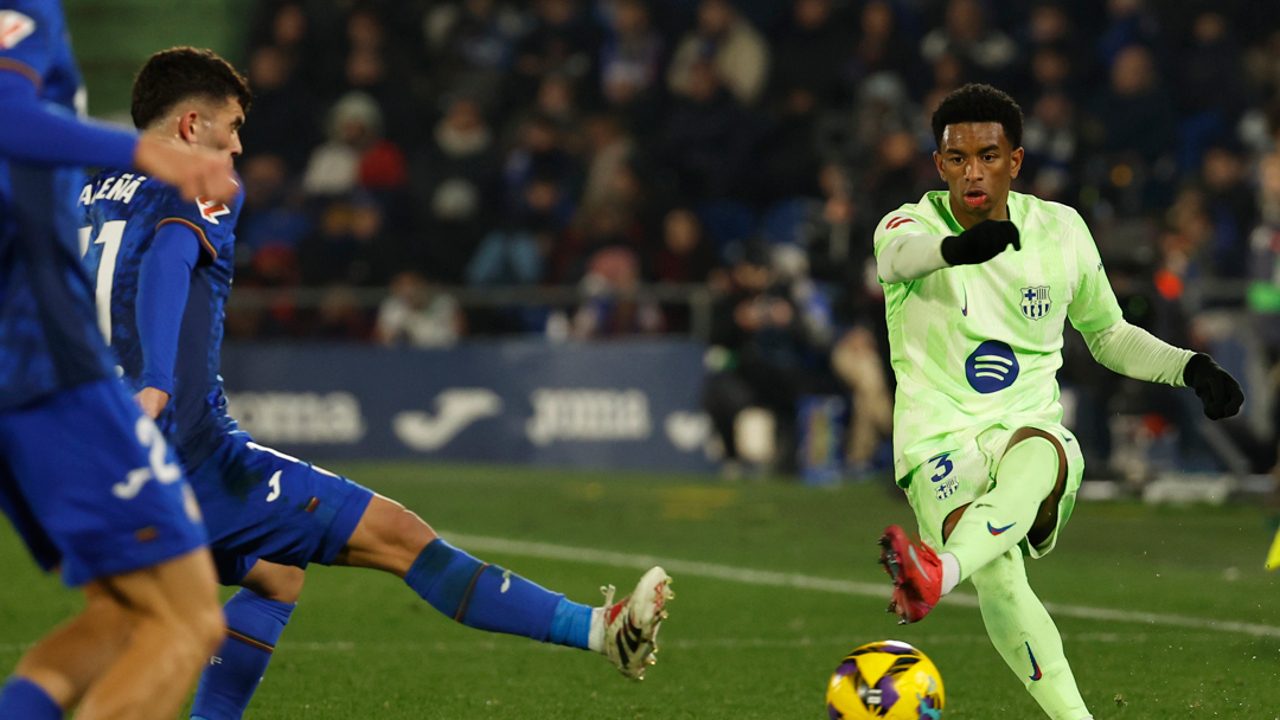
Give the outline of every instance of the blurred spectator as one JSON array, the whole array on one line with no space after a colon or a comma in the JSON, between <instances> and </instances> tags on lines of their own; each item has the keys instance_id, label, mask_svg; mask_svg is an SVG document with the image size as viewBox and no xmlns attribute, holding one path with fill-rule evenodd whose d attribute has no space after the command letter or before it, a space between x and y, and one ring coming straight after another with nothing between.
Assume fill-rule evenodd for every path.
<instances>
[{"instance_id":1,"label":"blurred spectator","mask_svg":"<svg viewBox=\"0 0 1280 720\"><path fill-rule=\"evenodd\" d=\"M277 155L287 162L289 173L297 173L303 169L308 155L318 140L318 129L315 124L321 113L315 104L313 91L295 76L295 60L277 46L264 46L254 51L250 58L249 78L254 96L252 118L240 131L245 158L266 152Z\"/></svg>"},{"instance_id":2,"label":"blurred spectator","mask_svg":"<svg viewBox=\"0 0 1280 720\"><path fill-rule=\"evenodd\" d=\"M585 81L592 73L599 41L598 34L585 18L578 0L534 0L533 7L533 27L520 41L516 50L515 70L524 88L522 95L527 98L529 94L528 89L537 86L539 79L555 74L576 82Z\"/></svg>"},{"instance_id":3,"label":"blurred spectator","mask_svg":"<svg viewBox=\"0 0 1280 720\"><path fill-rule=\"evenodd\" d=\"M863 327L855 327L843 335L832 352L831 362L835 374L851 393L850 418L846 448L846 461L855 472L871 469L877 451L882 443L892 436L893 401L883 362L873 333Z\"/></svg>"},{"instance_id":4,"label":"blurred spectator","mask_svg":"<svg viewBox=\"0 0 1280 720\"><path fill-rule=\"evenodd\" d=\"M902 28L893 3L888 0L870 0L862 6L857 36L853 44L848 81L853 84L881 74L888 74L917 92L923 90L919 79L923 74L920 59L915 50L915 44Z\"/></svg>"},{"instance_id":5,"label":"blurred spectator","mask_svg":"<svg viewBox=\"0 0 1280 720\"><path fill-rule=\"evenodd\" d=\"M537 178L526 186L523 209L512 220L493 230L486 235L467 266L466 275L467 282L472 285L537 284L547 276L548 257L568 223L572 205L564 188L552 178Z\"/></svg>"},{"instance_id":6,"label":"blurred spectator","mask_svg":"<svg viewBox=\"0 0 1280 720\"><path fill-rule=\"evenodd\" d=\"M625 170L635 151L635 142L615 116L601 115L589 119L586 124L587 165L586 176L580 203L583 212L589 212L600 205L616 199L615 178Z\"/></svg>"},{"instance_id":7,"label":"blurred spectator","mask_svg":"<svg viewBox=\"0 0 1280 720\"><path fill-rule=\"evenodd\" d=\"M410 82L404 69L408 68L408 61L387 38L387 31L379 14L371 6L357 6L347 17L346 28L348 49L343 69L344 91L361 91L376 101L383 116L384 136L404 147L415 140L417 122L414 103L410 95Z\"/></svg>"},{"instance_id":8,"label":"blurred spectator","mask_svg":"<svg viewBox=\"0 0 1280 720\"><path fill-rule=\"evenodd\" d=\"M704 233L696 214L688 208L674 208L667 213L663 221L662 241L654 260L653 277L658 283L684 284L706 282L714 266L714 251ZM682 333L690 331L692 321L687 303L663 305L664 325L668 331Z\"/></svg>"},{"instance_id":9,"label":"blurred spectator","mask_svg":"<svg viewBox=\"0 0 1280 720\"><path fill-rule=\"evenodd\" d=\"M312 152L303 179L303 187L309 194L325 196L349 193L358 186L374 189L392 189L405 185L407 174L403 155L397 146L381 137L382 116L375 101L365 93L351 92L339 99L330 113L328 141Z\"/></svg>"},{"instance_id":10,"label":"blurred spectator","mask_svg":"<svg viewBox=\"0 0 1280 720\"><path fill-rule=\"evenodd\" d=\"M385 345L404 345L420 348L445 347L454 345L465 332L465 321L456 299L429 284L422 276L412 272L403 272L393 277L390 287L390 294L379 307L375 331L378 341Z\"/></svg>"},{"instance_id":11,"label":"blurred spectator","mask_svg":"<svg viewBox=\"0 0 1280 720\"><path fill-rule=\"evenodd\" d=\"M324 285L334 283L357 285L383 284L403 263L401 242L385 229L383 210L371 196L359 195L349 199L345 198L333 200L324 206L315 232L304 241L299 248L302 279L309 285Z\"/></svg>"},{"instance_id":12,"label":"blurred spectator","mask_svg":"<svg viewBox=\"0 0 1280 720\"><path fill-rule=\"evenodd\" d=\"M735 9L730 0L702 0L699 6L697 27L685 36L677 47L668 72L668 82L672 92L678 95L693 96L696 68L709 62L730 92L744 105L754 104L764 90L770 58L770 51L762 36Z\"/></svg>"},{"instance_id":13,"label":"blurred spectator","mask_svg":"<svg viewBox=\"0 0 1280 720\"><path fill-rule=\"evenodd\" d=\"M244 187L245 197L236 234L237 265L245 265L253 253L265 247L276 246L295 248L311 229L311 219L304 206L305 196L291 184L284 159L275 155L257 155L241 162L241 179Z\"/></svg>"},{"instance_id":14,"label":"blurred spectator","mask_svg":"<svg viewBox=\"0 0 1280 720\"><path fill-rule=\"evenodd\" d=\"M662 328L662 314L656 303L636 294L641 278L640 260L634 249L614 244L604 247L594 252L587 261L586 270L580 285L588 299L575 311L572 322L572 335L580 339L596 339L661 332Z\"/></svg>"},{"instance_id":15,"label":"blurred spectator","mask_svg":"<svg viewBox=\"0 0 1280 720\"><path fill-rule=\"evenodd\" d=\"M1179 130L1180 140L1179 167L1185 170L1195 167L1208 143L1234 130L1245 105L1244 71L1239 45L1229 31L1226 19L1219 12L1207 11L1196 15L1192 22L1189 41L1184 51L1177 54L1177 110L1181 118Z\"/></svg>"},{"instance_id":16,"label":"blurred spectator","mask_svg":"<svg viewBox=\"0 0 1280 720\"><path fill-rule=\"evenodd\" d=\"M437 3L424 16L424 30L428 48L433 56L434 74L441 82L444 93L467 92L487 106L496 107L502 103L502 90L507 71L514 62L517 40L524 30L524 21L518 11L501 0L463 0L459 2Z\"/></svg>"},{"instance_id":17,"label":"blurred spectator","mask_svg":"<svg viewBox=\"0 0 1280 720\"><path fill-rule=\"evenodd\" d=\"M932 63L945 54L953 54L963 61L983 71L985 80L999 84L1004 79L1017 54L1017 46L1005 33L989 25L982 6L977 0L949 0L946 5L944 25L926 34L921 42L920 51L925 60Z\"/></svg>"},{"instance_id":18,"label":"blurred spectator","mask_svg":"<svg viewBox=\"0 0 1280 720\"><path fill-rule=\"evenodd\" d=\"M1072 101L1064 92L1054 91L1043 95L1035 102L1024 126L1023 145L1026 150L1023 168L1020 177L1031 193L1046 200L1067 201L1074 196L1071 192L1078 146L1078 135L1074 117L1075 111Z\"/></svg>"},{"instance_id":19,"label":"blurred spectator","mask_svg":"<svg viewBox=\"0 0 1280 720\"><path fill-rule=\"evenodd\" d=\"M1120 51L1111 69L1109 86L1093 99L1085 137L1095 153L1093 180L1101 183L1105 196L1129 214L1160 206L1164 200L1162 188L1173 182L1172 151L1175 139L1173 107L1168 94L1158 78L1151 53L1147 48L1135 45Z\"/></svg>"},{"instance_id":20,"label":"blurred spectator","mask_svg":"<svg viewBox=\"0 0 1280 720\"><path fill-rule=\"evenodd\" d=\"M1156 16L1145 7L1145 0L1107 0L1105 26L1099 36L1097 47L1100 62L1103 67L1111 67L1117 62L1121 53L1131 46L1140 45L1147 47L1157 47L1161 40L1160 24Z\"/></svg>"},{"instance_id":21,"label":"blurred spectator","mask_svg":"<svg viewBox=\"0 0 1280 720\"><path fill-rule=\"evenodd\" d=\"M567 184L574 180L578 174L575 160L564 148L563 139L554 122L546 116L534 115L525 120L517 130L517 142L508 155L503 170L503 178L507 206L510 211L518 212L522 206L527 185L535 178L549 179L562 184Z\"/></svg>"},{"instance_id":22,"label":"blurred spectator","mask_svg":"<svg viewBox=\"0 0 1280 720\"><path fill-rule=\"evenodd\" d=\"M832 0L793 0L791 21L787 30L778 41L770 84L776 103L786 108L795 104L795 95L802 94L808 98L805 102L811 109L831 108L847 95L846 78L843 70L848 63L851 52L849 32L833 15Z\"/></svg>"},{"instance_id":23,"label":"blurred spectator","mask_svg":"<svg viewBox=\"0 0 1280 720\"><path fill-rule=\"evenodd\" d=\"M681 195L698 200L721 198L735 195L745 179L743 173L752 148L755 130L751 117L724 87L715 66L709 62L697 62L689 69L685 94L678 99L668 116L663 132L664 151L662 156L668 168L675 173Z\"/></svg>"},{"instance_id":24,"label":"blurred spectator","mask_svg":"<svg viewBox=\"0 0 1280 720\"><path fill-rule=\"evenodd\" d=\"M642 0L616 0L613 4L612 23L600 48L600 67L601 93L606 103L616 111L640 112L642 119L653 115L653 105L657 102L658 82L664 50L663 39L653 27L648 8Z\"/></svg>"},{"instance_id":25,"label":"blurred spectator","mask_svg":"<svg viewBox=\"0 0 1280 720\"><path fill-rule=\"evenodd\" d=\"M492 132L477 102L468 96L455 96L448 104L442 116L431 130L429 141L414 155L411 192L420 235L426 235L410 249L411 265L425 271L429 266L434 277L455 277L466 264L473 244L484 231L484 218L499 198L500 159ZM455 233L455 237L444 236L445 231Z\"/></svg>"},{"instance_id":26,"label":"blurred spectator","mask_svg":"<svg viewBox=\"0 0 1280 720\"><path fill-rule=\"evenodd\" d=\"M369 338L370 324L356 294L351 287L344 285L334 285L325 290L317 309L314 327L310 330L309 335L321 339L340 341L361 341Z\"/></svg>"},{"instance_id":27,"label":"blurred spectator","mask_svg":"<svg viewBox=\"0 0 1280 720\"><path fill-rule=\"evenodd\" d=\"M1204 155L1201 177L1205 192L1205 205L1212 227L1209 251L1214 273L1220 277L1247 277L1248 235L1259 219L1254 192L1249 187L1244 161L1234 143L1222 143L1210 148Z\"/></svg>"},{"instance_id":28,"label":"blurred spectator","mask_svg":"<svg viewBox=\"0 0 1280 720\"><path fill-rule=\"evenodd\" d=\"M726 468L731 474L741 461L734 428L739 413L750 407L765 408L773 415L777 453L775 469L786 473L794 469L797 401L801 393L814 390L822 376L814 371L811 359L826 352L822 345L830 342L829 314L824 321L820 303L812 306L803 290L811 287L795 252L782 252L780 265L800 271L797 278L774 268L763 244L748 243L729 274L729 292L718 302L714 311L709 370L701 399L724 450Z\"/></svg>"}]
</instances>

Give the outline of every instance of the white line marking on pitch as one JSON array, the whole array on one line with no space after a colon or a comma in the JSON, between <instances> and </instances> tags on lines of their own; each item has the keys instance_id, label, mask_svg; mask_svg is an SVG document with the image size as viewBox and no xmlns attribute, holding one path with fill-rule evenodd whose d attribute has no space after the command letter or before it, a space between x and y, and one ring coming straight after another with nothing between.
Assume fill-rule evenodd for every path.
<instances>
[{"instance_id":1,"label":"white line marking on pitch","mask_svg":"<svg viewBox=\"0 0 1280 720\"><path fill-rule=\"evenodd\" d=\"M889 583L872 583L779 572L704 562L683 560L529 541L445 532L452 544L471 550L564 561L641 569L660 564L675 576L693 576L760 586L783 587L873 598L887 598ZM1047 602L1045 606L1055 616L1090 620L1229 632L1258 637L1280 638L1280 626L1172 614L1112 609ZM947 604L978 608L976 594L953 593L947 596Z\"/></svg>"}]
</instances>

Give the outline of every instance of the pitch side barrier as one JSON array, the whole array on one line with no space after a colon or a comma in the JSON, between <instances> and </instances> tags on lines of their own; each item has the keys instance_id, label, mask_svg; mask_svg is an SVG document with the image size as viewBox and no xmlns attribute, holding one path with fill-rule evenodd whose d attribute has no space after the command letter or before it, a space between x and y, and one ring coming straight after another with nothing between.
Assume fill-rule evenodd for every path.
<instances>
[{"instance_id":1,"label":"pitch side barrier","mask_svg":"<svg viewBox=\"0 0 1280 720\"><path fill-rule=\"evenodd\" d=\"M472 341L450 349L424 350L321 343L269 344L227 343L222 362L233 416L260 442L299 456L332 459L422 459L532 464L565 467L618 468L708 472L715 468L703 450L711 428L698 406L703 378L703 344L682 340L626 341L603 344L553 344L542 341Z\"/></svg>"}]
</instances>

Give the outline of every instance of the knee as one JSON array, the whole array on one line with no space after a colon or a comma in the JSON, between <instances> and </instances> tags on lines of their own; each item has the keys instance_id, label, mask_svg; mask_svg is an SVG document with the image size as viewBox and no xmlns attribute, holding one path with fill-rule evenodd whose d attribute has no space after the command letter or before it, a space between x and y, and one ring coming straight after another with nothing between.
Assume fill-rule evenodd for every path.
<instances>
[{"instance_id":1,"label":"knee","mask_svg":"<svg viewBox=\"0 0 1280 720\"><path fill-rule=\"evenodd\" d=\"M299 567L270 564L260 562L242 584L262 598L282 603L296 603L300 597L306 576L305 571Z\"/></svg>"},{"instance_id":2,"label":"knee","mask_svg":"<svg viewBox=\"0 0 1280 720\"><path fill-rule=\"evenodd\" d=\"M226 631L225 617L221 607L215 603L212 608L202 608L185 618L187 626L186 630L190 639L192 651L201 662L209 656L215 654L225 637Z\"/></svg>"},{"instance_id":3,"label":"knee","mask_svg":"<svg viewBox=\"0 0 1280 720\"><path fill-rule=\"evenodd\" d=\"M434 540L436 536L427 523L414 512L402 506L398 506L396 511L387 514L383 530L380 534L387 544L415 557L430 541Z\"/></svg>"}]
</instances>

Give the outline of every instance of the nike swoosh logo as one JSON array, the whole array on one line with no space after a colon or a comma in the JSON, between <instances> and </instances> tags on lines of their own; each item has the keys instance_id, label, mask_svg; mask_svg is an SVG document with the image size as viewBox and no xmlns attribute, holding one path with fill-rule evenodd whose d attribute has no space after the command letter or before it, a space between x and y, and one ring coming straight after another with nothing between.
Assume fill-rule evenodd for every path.
<instances>
[{"instance_id":1,"label":"nike swoosh logo","mask_svg":"<svg viewBox=\"0 0 1280 720\"><path fill-rule=\"evenodd\" d=\"M1041 669L1036 660L1028 642L1025 643L1027 649L1030 661L1032 665L1033 673L1029 677L1030 680L1035 681L1039 681L1043 676Z\"/></svg>"},{"instance_id":2,"label":"nike swoosh logo","mask_svg":"<svg viewBox=\"0 0 1280 720\"><path fill-rule=\"evenodd\" d=\"M962 307L962 315L966 317L968 313L967 300L967 287L964 291L964 301Z\"/></svg>"},{"instance_id":3,"label":"nike swoosh logo","mask_svg":"<svg viewBox=\"0 0 1280 720\"><path fill-rule=\"evenodd\" d=\"M928 571L918 559L914 546L908 546L908 553L913 563L926 581L932 583L932 578Z\"/></svg>"},{"instance_id":4,"label":"nike swoosh logo","mask_svg":"<svg viewBox=\"0 0 1280 720\"><path fill-rule=\"evenodd\" d=\"M989 521L987 524L989 532L993 536L997 536L1002 534L1016 525L1016 523L1011 523L1003 527L998 528L993 526Z\"/></svg>"},{"instance_id":5,"label":"nike swoosh logo","mask_svg":"<svg viewBox=\"0 0 1280 720\"><path fill-rule=\"evenodd\" d=\"M500 587L500 594L505 594L510 589L511 583L511 576L512 574L510 570L505 570L503 574L503 581Z\"/></svg>"}]
</instances>

